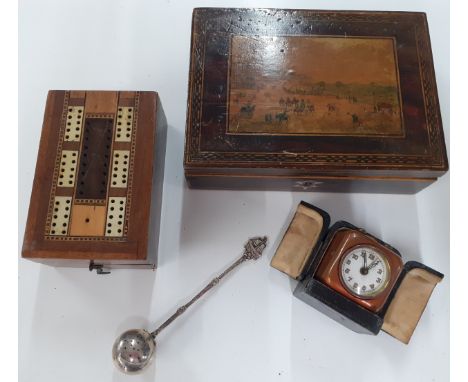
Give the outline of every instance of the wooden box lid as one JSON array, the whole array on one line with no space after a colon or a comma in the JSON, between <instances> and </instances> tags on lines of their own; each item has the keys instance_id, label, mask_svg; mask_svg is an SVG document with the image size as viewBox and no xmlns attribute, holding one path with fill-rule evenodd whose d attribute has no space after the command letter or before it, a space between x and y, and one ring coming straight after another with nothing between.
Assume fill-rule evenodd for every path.
<instances>
[{"instance_id":1,"label":"wooden box lid","mask_svg":"<svg viewBox=\"0 0 468 382\"><path fill-rule=\"evenodd\" d=\"M200 8L193 11L189 92L184 165L187 178L214 176L238 177L349 177L433 180L447 171L448 164L436 85L427 20L425 13L259 9L230 9Z\"/></svg>"},{"instance_id":2,"label":"wooden box lid","mask_svg":"<svg viewBox=\"0 0 468 382\"><path fill-rule=\"evenodd\" d=\"M161 188L164 164L165 140L165 126L164 115L155 92L117 91L50 91L48 95L32 193L22 252L23 257L40 261L49 259L62 260L109 260L137 262L148 262L148 247L157 243L159 228L159 212L161 204ZM150 199L154 189L155 201ZM157 241L151 244L150 239Z\"/></svg>"}]
</instances>

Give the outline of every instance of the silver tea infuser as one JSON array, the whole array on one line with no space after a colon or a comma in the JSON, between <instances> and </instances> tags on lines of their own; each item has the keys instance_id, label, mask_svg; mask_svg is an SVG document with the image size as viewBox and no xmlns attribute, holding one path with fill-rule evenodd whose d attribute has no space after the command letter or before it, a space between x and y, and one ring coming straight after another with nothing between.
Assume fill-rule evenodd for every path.
<instances>
[{"instance_id":1,"label":"silver tea infuser","mask_svg":"<svg viewBox=\"0 0 468 382\"><path fill-rule=\"evenodd\" d=\"M155 339L157 335L177 318L185 312L190 306L221 281L225 276L242 263L247 260L256 260L260 258L267 244L267 236L250 238L244 246L244 251L241 257L223 272L216 277L188 302L177 309L177 311L164 322L153 332L149 332L143 329L135 329L127 330L118 337L114 343L112 350L112 355L114 363L119 370L128 374L135 374L145 369L151 362L155 356L156 343Z\"/></svg>"}]
</instances>

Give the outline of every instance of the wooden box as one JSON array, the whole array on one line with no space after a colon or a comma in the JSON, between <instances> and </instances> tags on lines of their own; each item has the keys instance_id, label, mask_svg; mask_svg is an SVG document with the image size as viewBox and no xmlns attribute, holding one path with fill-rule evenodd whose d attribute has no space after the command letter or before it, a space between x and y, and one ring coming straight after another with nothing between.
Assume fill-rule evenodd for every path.
<instances>
[{"instance_id":1,"label":"wooden box","mask_svg":"<svg viewBox=\"0 0 468 382\"><path fill-rule=\"evenodd\" d=\"M152 268L156 267L165 154L166 122L156 92L123 91L50 91L48 95L32 193L22 252L23 257L36 261L59 266L91 267L99 272L108 267L133 267Z\"/></svg>"},{"instance_id":2,"label":"wooden box","mask_svg":"<svg viewBox=\"0 0 468 382\"><path fill-rule=\"evenodd\" d=\"M259 9L230 9L200 8L193 11L190 72L184 166L187 183L194 188L221 188L384 192L393 193L414 193L430 184L447 171L448 165L427 22L425 13Z\"/></svg>"}]
</instances>

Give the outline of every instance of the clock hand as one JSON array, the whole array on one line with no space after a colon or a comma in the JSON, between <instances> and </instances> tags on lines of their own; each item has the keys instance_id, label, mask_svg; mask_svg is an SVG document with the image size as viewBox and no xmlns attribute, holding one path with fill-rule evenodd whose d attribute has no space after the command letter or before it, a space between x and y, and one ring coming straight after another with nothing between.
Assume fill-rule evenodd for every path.
<instances>
[{"instance_id":1,"label":"clock hand","mask_svg":"<svg viewBox=\"0 0 468 382\"><path fill-rule=\"evenodd\" d=\"M361 255L363 259L363 265L360 270L360 272L362 275L366 275L368 273L367 262L367 253L364 251L362 251Z\"/></svg>"},{"instance_id":2,"label":"clock hand","mask_svg":"<svg viewBox=\"0 0 468 382\"><path fill-rule=\"evenodd\" d=\"M381 260L375 260L374 262L370 264L367 268L367 270L369 270L376 266L380 261Z\"/></svg>"}]
</instances>

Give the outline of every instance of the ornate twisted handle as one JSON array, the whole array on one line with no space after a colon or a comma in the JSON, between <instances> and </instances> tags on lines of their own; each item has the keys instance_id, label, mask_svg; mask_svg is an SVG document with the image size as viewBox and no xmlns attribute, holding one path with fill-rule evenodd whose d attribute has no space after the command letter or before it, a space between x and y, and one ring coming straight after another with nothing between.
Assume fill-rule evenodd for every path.
<instances>
[{"instance_id":1,"label":"ornate twisted handle","mask_svg":"<svg viewBox=\"0 0 468 382\"><path fill-rule=\"evenodd\" d=\"M242 263L247 260L256 260L260 258L267 244L268 239L265 235L264 237L256 237L249 239L247 243L244 246L244 251L242 256L223 272L212 280L196 295L188 302L177 309L175 313L164 322L154 331L150 334L155 338L159 333L173 322L177 318L185 312L190 306L221 281L225 276Z\"/></svg>"}]
</instances>

